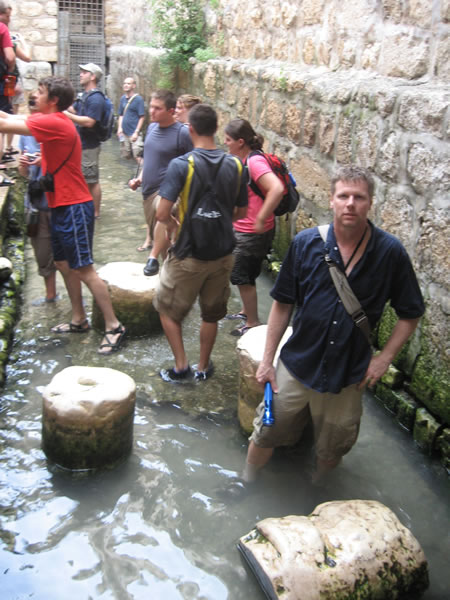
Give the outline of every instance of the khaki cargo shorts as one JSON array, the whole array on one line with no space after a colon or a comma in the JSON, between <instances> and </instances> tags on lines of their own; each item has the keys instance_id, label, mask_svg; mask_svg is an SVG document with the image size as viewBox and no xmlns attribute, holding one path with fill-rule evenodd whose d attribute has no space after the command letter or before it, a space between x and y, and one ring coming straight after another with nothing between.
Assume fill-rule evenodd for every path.
<instances>
[{"instance_id":1,"label":"khaki cargo shorts","mask_svg":"<svg viewBox=\"0 0 450 600\"><path fill-rule=\"evenodd\" d=\"M202 321L214 323L222 319L227 311L227 302L230 295L229 277L232 269L234 259L231 254L213 261L204 261L189 257L179 260L173 253L169 253L161 268L159 283L153 303L157 311L168 316L177 322L182 322L189 312L198 295Z\"/></svg>"},{"instance_id":2,"label":"khaki cargo shorts","mask_svg":"<svg viewBox=\"0 0 450 600\"><path fill-rule=\"evenodd\" d=\"M99 166L100 146L90 149L82 149L82 172L87 184L97 183L99 180Z\"/></svg>"},{"instance_id":3,"label":"khaki cargo shorts","mask_svg":"<svg viewBox=\"0 0 450 600\"><path fill-rule=\"evenodd\" d=\"M334 462L350 451L357 440L362 412L362 390L358 390L356 384L346 387L338 394L320 393L308 388L292 376L279 359L276 374L279 391L273 398L274 425L270 427L262 425L262 419L264 412L264 401L257 407L254 422L254 430L250 438L258 447L269 448L293 445L298 442L311 414L313 424L316 456L324 462Z\"/></svg>"}]
</instances>

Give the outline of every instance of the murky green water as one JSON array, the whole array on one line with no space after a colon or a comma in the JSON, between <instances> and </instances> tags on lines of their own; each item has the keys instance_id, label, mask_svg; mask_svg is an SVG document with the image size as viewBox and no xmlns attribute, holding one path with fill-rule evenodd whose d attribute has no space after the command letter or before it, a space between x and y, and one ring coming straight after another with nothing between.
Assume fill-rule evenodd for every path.
<instances>
[{"instance_id":1,"label":"murky green water","mask_svg":"<svg viewBox=\"0 0 450 600\"><path fill-rule=\"evenodd\" d=\"M431 587L424 598L431 600L447 600L450 587L449 558L449 484L444 472L416 449L410 435L401 430L369 394L365 399L365 410L359 442L323 489L313 489L306 479L300 459L293 454L276 456L266 469L255 491L239 502L225 501L218 491L241 469L248 444L239 429L236 416L237 378L236 339L228 334L234 323L222 321L213 356L216 367L215 377L200 385L180 388L164 384L157 374L160 368L172 365L171 352L163 335L128 341L121 352L106 359L95 354L102 335L94 331L82 336L56 336L49 333L50 326L69 317L69 302L61 281L58 286L63 299L55 305L32 306L32 301L44 293L29 248L23 315L17 330L15 348L0 409L0 592L2 600L33 598L47 600L72 599L263 600L263 594L235 548L237 540L264 517L309 513L318 503L329 500L358 498L379 500L391 508L419 539L430 562ZM41 391L55 373L70 365L110 366L133 376L138 386L133 455L116 470L88 476L69 476L48 465L40 447ZM95 265L128 260L145 263L146 256L135 251L145 235L140 194L128 191L124 184L133 172L132 165L118 161L118 146L109 141L102 150L103 209L96 231ZM190 363L198 361L199 308L194 308L184 329ZM262 279L260 289L262 316L266 317L270 301L266 294L271 282ZM233 312L240 307L236 294L229 305ZM91 297L86 290L86 306L91 310Z\"/></svg>"}]
</instances>

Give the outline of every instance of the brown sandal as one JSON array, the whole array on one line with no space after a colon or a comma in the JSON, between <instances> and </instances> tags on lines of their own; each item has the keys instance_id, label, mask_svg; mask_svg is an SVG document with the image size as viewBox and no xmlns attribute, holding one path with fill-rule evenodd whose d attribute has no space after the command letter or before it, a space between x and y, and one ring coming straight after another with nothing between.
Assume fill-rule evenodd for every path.
<instances>
[{"instance_id":1,"label":"brown sandal","mask_svg":"<svg viewBox=\"0 0 450 600\"><path fill-rule=\"evenodd\" d=\"M83 322L79 324L75 324L71 322L67 323L63 323L52 328L50 332L59 334L72 333L85 333L90 330L90 326L87 317Z\"/></svg>"},{"instance_id":2,"label":"brown sandal","mask_svg":"<svg viewBox=\"0 0 450 600\"><path fill-rule=\"evenodd\" d=\"M118 327L113 330L105 331L104 334L104 338L106 338L106 341L102 343L98 349L98 354L103 355L109 355L119 350L120 347L126 332L125 327L121 324L119 324ZM119 335L115 342L111 342L107 336L120 334ZM103 348L108 348L110 351L102 351Z\"/></svg>"}]
</instances>

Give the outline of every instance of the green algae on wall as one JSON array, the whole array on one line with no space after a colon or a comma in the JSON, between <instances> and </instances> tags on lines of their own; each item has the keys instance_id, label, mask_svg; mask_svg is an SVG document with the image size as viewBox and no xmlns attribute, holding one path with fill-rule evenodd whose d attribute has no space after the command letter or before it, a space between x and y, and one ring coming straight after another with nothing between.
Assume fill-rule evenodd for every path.
<instances>
[{"instance_id":1,"label":"green algae on wall","mask_svg":"<svg viewBox=\"0 0 450 600\"><path fill-rule=\"evenodd\" d=\"M10 277L0 284L0 388L3 384L5 377L5 368L11 351L14 328L20 307L21 289L25 276L24 241L24 209L23 204L24 184L21 178L17 178L15 186L8 189L8 194L2 198L0 208L1 220L0 239L2 255L10 260L13 266L13 271Z\"/></svg>"}]
</instances>

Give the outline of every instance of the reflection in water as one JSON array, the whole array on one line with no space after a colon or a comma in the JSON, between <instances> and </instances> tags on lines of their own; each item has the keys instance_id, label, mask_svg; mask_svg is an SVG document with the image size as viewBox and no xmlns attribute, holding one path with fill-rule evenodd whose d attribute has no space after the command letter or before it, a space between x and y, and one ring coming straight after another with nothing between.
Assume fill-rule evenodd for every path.
<instances>
[{"instance_id":1,"label":"reflection in water","mask_svg":"<svg viewBox=\"0 0 450 600\"><path fill-rule=\"evenodd\" d=\"M435 600L446 599L450 581L448 570L448 483L442 470L417 451L408 433L403 432L369 395L365 400L365 411L359 443L322 489L311 488L301 458L294 452L279 452L248 496L238 501L225 501L220 492L239 470L245 457L247 443L238 426L236 415L237 379L236 339L229 335L233 322L221 321L214 356L216 375L205 383L179 388L162 383L157 374L160 367L172 365L172 356L164 335L128 341L119 353L107 358L96 355L102 333L93 331L83 336L56 336L49 333L50 326L67 319L70 305L61 280L57 280L62 300L54 305L32 306L32 301L43 294L30 249L23 312L18 328L5 391L0 404L0 585L2 600L30 597L59 600L63 592L66 598L262 600L264 596L236 550L237 539L264 517L308 513L321 501L355 498L376 499L389 506L419 539L430 562L431 587L424 598ZM127 462L113 470L90 475L65 473L47 464L40 447L41 391L55 373L72 364L112 367L132 375L138 387L133 454ZM96 267L111 262L129 260L145 264L146 255L135 250L145 237L140 194L128 191L124 185L134 168L117 160L118 147L109 141L102 150L103 210L96 229ZM184 330L191 364L198 361L199 308L194 308ZM270 301L266 292L271 282L262 280L260 297L265 317ZM237 293L230 308L239 309ZM89 311L91 299L86 291L85 297Z\"/></svg>"}]
</instances>

